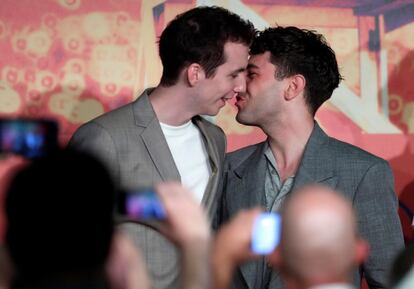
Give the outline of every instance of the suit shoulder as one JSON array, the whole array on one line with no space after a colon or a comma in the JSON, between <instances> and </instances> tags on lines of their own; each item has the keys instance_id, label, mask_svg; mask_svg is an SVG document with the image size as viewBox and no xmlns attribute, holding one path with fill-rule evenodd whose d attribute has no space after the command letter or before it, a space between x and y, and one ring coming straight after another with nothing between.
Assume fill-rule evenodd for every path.
<instances>
[{"instance_id":1,"label":"suit shoulder","mask_svg":"<svg viewBox=\"0 0 414 289\"><path fill-rule=\"evenodd\" d=\"M343 162L357 162L360 164L364 164L370 166L380 164L387 165L388 167L388 162L382 158L375 155L361 148L351 144L336 139L332 137L329 137L329 141L331 149L339 159Z\"/></svg>"},{"instance_id":2,"label":"suit shoulder","mask_svg":"<svg viewBox=\"0 0 414 289\"><path fill-rule=\"evenodd\" d=\"M114 110L104 113L89 122L94 123L107 129L117 129L120 125L125 126L125 123L132 122L133 118L133 109L132 107L133 103L129 103Z\"/></svg>"},{"instance_id":3,"label":"suit shoulder","mask_svg":"<svg viewBox=\"0 0 414 289\"><path fill-rule=\"evenodd\" d=\"M81 125L73 134L69 143L87 142L93 139L103 139L111 140L111 142L116 142L116 140L121 138L122 135L128 127L134 124L133 118L132 105L131 103L103 114Z\"/></svg>"},{"instance_id":4,"label":"suit shoulder","mask_svg":"<svg viewBox=\"0 0 414 289\"><path fill-rule=\"evenodd\" d=\"M247 159L255 152L263 146L265 142L261 142L256 144L250 145L226 154L226 162L232 167L236 167Z\"/></svg>"},{"instance_id":5,"label":"suit shoulder","mask_svg":"<svg viewBox=\"0 0 414 289\"><path fill-rule=\"evenodd\" d=\"M98 129L112 135L118 135L130 129L135 127L133 107L134 101L111 111L109 111L81 125L75 133L80 130L85 130Z\"/></svg>"}]
</instances>

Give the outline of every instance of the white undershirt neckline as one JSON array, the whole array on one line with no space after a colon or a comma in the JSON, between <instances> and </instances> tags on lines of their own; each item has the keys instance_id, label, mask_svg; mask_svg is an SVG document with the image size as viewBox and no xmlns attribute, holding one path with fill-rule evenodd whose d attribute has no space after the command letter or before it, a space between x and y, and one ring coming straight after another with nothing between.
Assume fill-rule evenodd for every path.
<instances>
[{"instance_id":1,"label":"white undershirt neckline","mask_svg":"<svg viewBox=\"0 0 414 289\"><path fill-rule=\"evenodd\" d=\"M201 203L206 188L211 174L211 169L209 159L201 133L195 124L191 120L179 126L172 126L160 122L160 125L175 163L180 175L182 184L190 190L197 201Z\"/></svg>"}]
</instances>

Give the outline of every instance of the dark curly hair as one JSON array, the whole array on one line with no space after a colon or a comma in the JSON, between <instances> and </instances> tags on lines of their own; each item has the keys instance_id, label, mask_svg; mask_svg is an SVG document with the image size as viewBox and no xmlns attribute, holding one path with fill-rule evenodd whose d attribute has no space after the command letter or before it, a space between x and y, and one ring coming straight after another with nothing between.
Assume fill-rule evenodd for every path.
<instances>
[{"instance_id":1,"label":"dark curly hair","mask_svg":"<svg viewBox=\"0 0 414 289\"><path fill-rule=\"evenodd\" d=\"M282 79L297 74L303 75L306 80L305 91L305 99L309 107L310 112L314 115L319 107L327 100L331 97L333 90L337 88L342 78L339 72L338 66L335 54L322 35L310 30L302 29L295 27L283 27L280 26L266 29L257 35L252 44L250 54L255 55L264 53L268 51L272 54L270 60L277 68L275 78Z\"/></svg>"},{"instance_id":2,"label":"dark curly hair","mask_svg":"<svg viewBox=\"0 0 414 289\"><path fill-rule=\"evenodd\" d=\"M180 73L184 67L192 63L199 63L205 71L207 77L213 76L217 67L226 61L224 53L224 46L228 41L244 44L249 47L256 32L252 23L242 19L237 15L221 7L197 7L177 16L170 22L162 33L159 40L159 53L163 67L163 72L160 84L164 86L169 86L174 85L177 81Z\"/></svg>"}]
</instances>

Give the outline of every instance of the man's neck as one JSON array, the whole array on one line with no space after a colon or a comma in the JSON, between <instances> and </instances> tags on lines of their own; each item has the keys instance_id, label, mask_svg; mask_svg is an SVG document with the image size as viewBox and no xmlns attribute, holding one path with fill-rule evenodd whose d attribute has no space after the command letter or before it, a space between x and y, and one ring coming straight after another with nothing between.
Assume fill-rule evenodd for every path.
<instances>
[{"instance_id":1,"label":"man's neck","mask_svg":"<svg viewBox=\"0 0 414 289\"><path fill-rule=\"evenodd\" d=\"M168 125L175 126L179 126L191 120L196 114L188 105L186 100L189 96L186 95L182 87L178 85L174 85L169 87L157 86L152 92L149 97L151 103L153 107L155 113L159 121Z\"/></svg>"},{"instance_id":2,"label":"man's neck","mask_svg":"<svg viewBox=\"0 0 414 289\"><path fill-rule=\"evenodd\" d=\"M306 146L312 132L314 125L314 120L310 118L305 120L303 119L299 122L278 123L278 124L268 128L263 129L268 137L269 145L278 165L278 169L281 175L281 179L284 180L288 177L296 174Z\"/></svg>"}]
</instances>

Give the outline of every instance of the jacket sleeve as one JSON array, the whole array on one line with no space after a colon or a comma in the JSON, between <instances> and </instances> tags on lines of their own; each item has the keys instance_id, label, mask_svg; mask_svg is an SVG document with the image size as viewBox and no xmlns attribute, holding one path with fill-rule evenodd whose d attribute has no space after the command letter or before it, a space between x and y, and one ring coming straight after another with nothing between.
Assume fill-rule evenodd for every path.
<instances>
[{"instance_id":1,"label":"jacket sleeve","mask_svg":"<svg viewBox=\"0 0 414 289\"><path fill-rule=\"evenodd\" d=\"M394 179L390 167L386 161L382 160L369 167L359 184L355 195L354 204L357 212L359 231L362 237L369 242L370 247L370 251L368 259L362 266L362 272L368 284L370 289L379 288L385 288L391 264L398 253L404 246L401 226L398 214L398 200L394 190Z\"/></svg>"},{"instance_id":2,"label":"jacket sleeve","mask_svg":"<svg viewBox=\"0 0 414 289\"><path fill-rule=\"evenodd\" d=\"M89 122L80 127L74 134L70 140L68 144L68 149L74 149L82 151L90 154L95 157L103 163L109 171L116 184L118 184L119 170L119 166L117 158L117 153L114 141L112 137L106 129L100 125L94 122Z\"/></svg>"},{"instance_id":3,"label":"jacket sleeve","mask_svg":"<svg viewBox=\"0 0 414 289\"><path fill-rule=\"evenodd\" d=\"M217 209L213 219L212 225L213 231L217 231L221 225L227 221L227 215L225 211L226 198L227 182L227 178L228 172L227 168L228 166L227 159L225 158L222 175L221 174L220 180L219 189L217 193L218 197L217 205Z\"/></svg>"}]
</instances>

